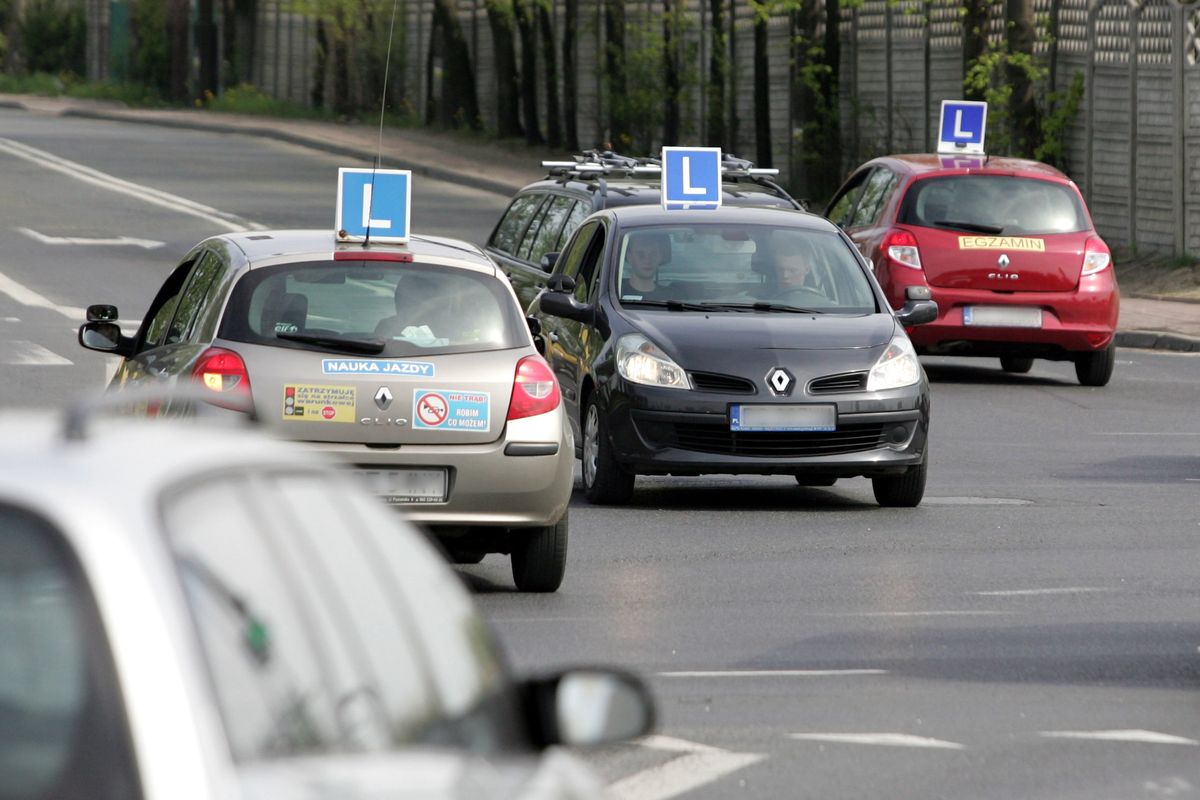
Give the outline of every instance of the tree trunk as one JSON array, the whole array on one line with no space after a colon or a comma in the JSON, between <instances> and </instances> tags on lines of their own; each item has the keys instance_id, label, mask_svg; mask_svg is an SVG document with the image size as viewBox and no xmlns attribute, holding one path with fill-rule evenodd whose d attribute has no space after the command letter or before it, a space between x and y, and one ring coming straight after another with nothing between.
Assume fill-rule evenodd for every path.
<instances>
[{"instance_id":1,"label":"tree trunk","mask_svg":"<svg viewBox=\"0 0 1200 800\"><path fill-rule=\"evenodd\" d=\"M427 121L443 127L480 127L479 111L469 51L457 14L451 0L435 0L430 30L430 42L427 68ZM433 82L435 55L442 60L440 87Z\"/></svg>"},{"instance_id":2,"label":"tree trunk","mask_svg":"<svg viewBox=\"0 0 1200 800\"><path fill-rule=\"evenodd\" d=\"M486 0L485 6L493 40L494 64L497 83L496 90L497 112L497 135L502 138L514 137L523 135L519 117L516 56L513 35L512 5L501 0Z\"/></svg>"},{"instance_id":3,"label":"tree trunk","mask_svg":"<svg viewBox=\"0 0 1200 800\"><path fill-rule=\"evenodd\" d=\"M725 0L709 0L710 26L711 33L710 44L709 82L707 88L706 145L726 148L726 108L725 97L726 75L726 51L727 39L725 30L724 11Z\"/></svg>"},{"instance_id":4,"label":"tree trunk","mask_svg":"<svg viewBox=\"0 0 1200 800\"><path fill-rule=\"evenodd\" d=\"M964 80L969 69L986 54L988 47L988 36L989 0L963 0L964 15L962 19L963 29L963 74ZM965 99L981 101L986 99L986 90L982 88L965 87Z\"/></svg>"},{"instance_id":5,"label":"tree trunk","mask_svg":"<svg viewBox=\"0 0 1200 800\"><path fill-rule=\"evenodd\" d=\"M606 38L604 63L609 113L609 145L616 149L627 148L631 141L629 129L625 71L625 9L623 0L605 0L604 5L605 32Z\"/></svg>"},{"instance_id":6,"label":"tree trunk","mask_svg":"<svg viewBox=\"0 0 1200 800\"><path fill-rule=\"evenodd\" d=\"M334 32L332 52L333 70L333 106L335 111L340 117L351 117L355 111L350 92L349 59L346 25L343 11L339 10L334 16Z\"/></svg>"},{"instance_id":7,"label":"tree trunk","mask_svg":"<svg viewBox=\"0 0 1200 800\"><path fill-rule=\"evenodd\" d=\"M214 18L214 0L197 0L196 36L199 62L198 78L199 84L196 88L196 97L203 99L207 93L215 96L219 91L219 73L217 27Z\"/></svg>"},{"instance_id":8,"label":"tree trunk","mask_svg":"<svg viewBox=\"0 0 1200 800\"><path fill-rule=\"evenodd\" d=\"M754 73L754 100L757 165L764 168L771 168L773 163L772 153L770 102L770 80L768 58L768 10L757 0L753 0L752 5L755 13L754 22L754 51L753 55Z\"/></svg>"},{"instance_id":9,"label":"tree trunk","mask_svg":"<svg viewBox=\"0 0 1200 800\"><path fill-rule=\"evenodd\" d=\"M317 19L315 35L316 42L312 83L310 98L314 108L320 109L325 107L325 88L329 51L329 47L325 24L323 20Z\"/></svg>"},{"instance_id":10,"label":"tree trunk","mask_svg":"<svg viewBox=\"0 0 1200 800\"><path fill-rule=\"evenodd\" d=\"M537 3L537 10L540 26L541 44L545 81L547 108L546 112L547 122L547 141L549 145L556 148L561 147L563 141L562 128L560 120L561 115L557 82L558 78L557 60L553 24L549 10L545 4Z\"/></svg>"},{"instance_id":11,"label":"tree trunk","mask_svg":"<svg viewBox=\"0 0 1200 800\"><path fill-rule=\"evenodd\" d=\"M256 0L221 0L222 16L225 21L224 34L221 50L221 57L228 71L223 82L225 88L232 85L253 83L252 70L254 61Z\"/></svg>"},{"instance_id":12,"label":"tree trunk","mask_svg":"<svg viewBox=\"0 0 1200 800\"><path fill-rule=\"evenodd\" d=\"M192 49L190 45L189 28L190 5L188 0L168 0L166 26L170 68L168 86L170 99L179 102L185 102L190 99L188 87Z\"/></svg>"},{"instance_id":13,"label":"tree trunk","mask_svg":"<svg viewBox=\"0 0 1200 800\"><path fill-rule=\"evenodd\" d=\"M664 117L663 144L673 146L678 143L681 128L680 107L681 84L678 45L676 35L678 16L681 12L678 6L673 6L671 0L663 0L664 10L663 14L664 94Z\"/></svg>"},{"instance_id":14,"label":"tree trunk","mask_svg":"<svg viewBox=\"0 0 1200 800\"><path fill-rule=\"evenodd\" d=\"M542 144L538 109L537 84L537 34L534 4L537 0L512 0L521 44L520 91L526 142L533 145Z\"/></svg>"},{"instance_id":15,"label":"tree trunk","mask_svg":"<svg viewBox=\"0 0 1200 800\"><path fill-rule=\"evenodd\" d=\"M580 150L577 127L577 89L575 39L575 34L578 23L578 0L564 0L563 35L562 44L563 66L563 100L564 132L565 136L564 147L573 152Z\"/></svg>"},{"instance_id":16,"label":"tree trunk","mask_svg":"<svg viewBox=\"0 0 1200 800\"><path fill-rule=\"evenodd\" d=\"M837 0L804 0L795 13L796 38L795 61L801 77L796 86L795 103L801 136L796 145L796 160L803 169L798 175L793 167L793 189L797 195L820 204L836 190L842 178L839 97L839 65L840 61L839 28L840 11ZM824 38L819 37L824 23Z\"/></svg>"},{"instance_id":17,"label":"tree trunk","mask_svg":"<svg viewBox=\"0 0 1200 800\"><path fill-rule=\"evenodd\" d=\"M1006 0L1006 23L1008 51L1010 57L1006 72L1007 81L1012 88L1009 105L1010 138L1012 154L1023 157L1031 158L1040 143L1038 115L1035 99L1035 87L1027 69L1014 62L1013 56L1021 56L1032 65L1034 56L1034 43L1036 35L1033 0Z\"/></svg>"}]
</instances>

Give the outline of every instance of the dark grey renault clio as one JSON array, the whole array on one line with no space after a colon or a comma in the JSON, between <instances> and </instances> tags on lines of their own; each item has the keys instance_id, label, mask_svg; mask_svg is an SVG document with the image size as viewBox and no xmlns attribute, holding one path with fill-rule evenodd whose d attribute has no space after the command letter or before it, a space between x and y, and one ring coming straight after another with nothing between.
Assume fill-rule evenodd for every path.
<instances>
[{"instance_id":1,"label":"dark grey renault clio","mask_svg":"<svg viewBox=\"0 0 1200 800\"><path fill-rule=\"evenodd\" d=\"M586 496L595 503L623 503L631 499L636 475L793 474L801 485L833 485L838 479L862 476L871 479L876 500L883 506L917 506L922 500L926 481L930 403L928 382L904 328L936 319L936 305L916 291L903 308L894 312L853 245L834 225L815 215L779 208L724 207L716 210L667 211L651 206L605 209L585 219L558 257L546 288L529 308L541 325L542 347L559 381L581 459Z\"/></svg>"}]
</instances>

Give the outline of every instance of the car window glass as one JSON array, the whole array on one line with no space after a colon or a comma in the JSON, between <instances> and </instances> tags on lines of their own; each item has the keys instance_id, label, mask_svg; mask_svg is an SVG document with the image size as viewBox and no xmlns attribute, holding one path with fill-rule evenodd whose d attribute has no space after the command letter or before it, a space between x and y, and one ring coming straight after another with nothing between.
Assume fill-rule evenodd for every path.
<instances>
[{"instance_id":1,"label":"car window glass","mask_svg":"<svg viewBox=\"0 0 1200 800\"><path fill-rule=\"evenodd\" d=\"M527 253L527 259L535 264L539 263L545 254L553 251L561 235L562 230L576 202L567 196L554 196L546 206L546 210L536 237L526 236L522 248L532 240L532 244Z\"/></svg>"},{"instance_id":2,"label":"car window glass","mask_svg":"<svg viewBox=\"0 0 1200 800\"><path fill-rule=\"evenodd\" d=\"M203 304L215 277L220 273L221 261L215 254L208 252L203 255L192 271L185 287L181 293L171 322L162 344L172 344L180 342L190 337Z\"/></svg>"},{"instance_id":3,"label":"car window glass","mask_svg":"<svg viewBox=\"0 0 1200 800\"><path fill-rule=\"evenodd\" d=\"M871 175L867 181L862 195L848 228L859 228L871 226L876 220L885 200L889 195L896 182L897 177L895 173L888 169L879 166Z\"/></svg>"},{"instance_id":4,"label":"car window glass","mask_svg":"<svg viewBox=\"0 0 1200 800\"><path fill-rule=\"evenodd\" d=\"M552 203L552 198L548 198L545 202L538 206L527 227L515 252L518 257L524 260L530 260L530 252L542 226L549 208Z\"/></svg>"},{"instance_id":5,"label":"car window glass","mask_svg":"<svg viewBox=\"0 0 1200 800\"><path fill-rule=\"evenodd\" d=\"M594 288L598 282L598 266L601 262L605 250L606 230L604 224L599 224L596 232L593 236L589 247L585 253L576 278L576 287L573 295L579 302L586 303L592 295Z\"/></svg>"},{"instance_id":6,"label":"car window glass","mask_svg":"<svg viewBox=\"0 0 1200 800\"><path fill-rule=\"evenodd\" d=\"M476 352L517 347L527 342L522 315L506 285L487 273L416 264L356 264L352 262L301 262L252 270L242 277L234 289L221 326L220 336L233 340L279 347L321 349L320 343L280 338L287 335L375 340L384 344L380 356Z\"/></svg>"},{"instance_id":7,"label":"car window glass","mask_svg":"<svg viewBox=\"0 0 1200 800\"><path fill-rule=\"evenodd\" d=\"M915 182L906 194L898 218L904 224L986 234L1041 235L1087 231L1089 224L1084 209L1076 192L1069 185L1033 178L999 175L953 175L928 178Z\"/></svg>"},{"instance_id":8,"label":"car window glass","mask_svg":"<svg viewBox=\"0 0 1200 800\"><path fill-rule=\"evenodd\" d=\"M561 250L566 244L571 235L591 212L591 204L583 201L579 201L574 204L570 210L557 242L552 249L561 252Z\"/></svg>"},{"instance_id":9,"label":"car window glass","mask_svg":"<svg viewBox=\"0 0 1200 800\"><path fill-rule=\"evenodd\" d=\"M493 234L489 246L506 253L515 254L525 229L536 210L544 198L544 194L530 194L516 198L505 213Z\"/></svg>"},{"instance_id":10,"label":"car window glass","mask_svg":"<svg viewBox=\"0 0 1200 800\"><path fill-rule=\"evenodd\" d=\"M557 262L556 271L568 276L575 277L581 266L590 246L594 235L599 227L599 221L594 221L582 227L571 240Z\"/></svg>"},{"instance_id":11,"label":"car window glass","mask_svg":"<svg viewBox=\"0 0 1200 800\"><path fill-rule=\"evenodd\" d=\"M95 797L104 800L138 796L129 735L113 675L112 662L88 588L59 533L45 520L8 505L0 505L0 650L0 797L15 800L81 800Z\"/></svg>"},{"instance_id":12,"label":"car window glass","mask_svg":"<svg viewBox=\"0 0 1200 800\"><path fill-rule=\"evenodd\" d=\"M848 185L833 203L826 214L830 220L841 227L845 228L849 222L864 188L869 171L864 171L854 176Z\"/></svg>"},{"instance_id":13,"label":"car window glass","mask_svg":"<svg viewBox=\"0 0 1200 800\"><path fill-rule=\"evenodd\" d=\"M149 349L163 344L171 322L177 309L183 285L190 274L192 263L185 263L177 267L163 284L148 311L143 323L144 334L140 350Z\"/></svg>"}]
</instances>

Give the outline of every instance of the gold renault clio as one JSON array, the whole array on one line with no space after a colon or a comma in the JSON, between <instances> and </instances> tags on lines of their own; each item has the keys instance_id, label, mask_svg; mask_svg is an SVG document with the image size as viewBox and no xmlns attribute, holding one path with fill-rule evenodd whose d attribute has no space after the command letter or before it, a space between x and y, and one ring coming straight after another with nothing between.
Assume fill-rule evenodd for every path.
<instances>
[{"instance_id":1,"label":"gold renault clio","mask_svg":"<svg viewBox=\"0 0 1200 800\"><path fill-rule=\"evenodd\" d=\"M526 591L555 591L565 572L574 448L555 377L540 354L508 280L476 246L458 240L413 236L405 244L336 243L328 231L260 231L212 237L198 244L169 275L132 338L121 334L115 306L92 305L78 338L83 347L123 356L109 390L174 382L193 382L206 390L209 405L234 409L251 405L257 418L278 433L349 462L380 496L437 534L454 560L472 564L488 553L510 553L516 587ZM147 410L162 414L196 413L195 403L181 401Z\"/></svg>"}]
</instances>

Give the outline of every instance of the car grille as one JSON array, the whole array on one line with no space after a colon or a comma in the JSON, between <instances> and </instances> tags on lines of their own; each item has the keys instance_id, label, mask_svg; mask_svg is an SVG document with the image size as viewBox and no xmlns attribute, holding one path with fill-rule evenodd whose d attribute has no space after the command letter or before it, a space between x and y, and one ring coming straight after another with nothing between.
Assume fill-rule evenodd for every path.
<instances>
[{"instance_id":1,"label":"car grille","mask_svg":"<svg viewBox=\"0 0 1200 800\"><path fill-rule=\"evenodd\" d=\"M806 457L834 455L870 450L883 445L882 436L883 424L849 425L830 432L734 432L727 425L696 423L675 423L653 427L673 439L661 443L687 450L712 454L770 458Z\"/></svg>"},{"instance_id":2,"label":"car grille","mask_svg":"<svg viewBox=\"0 0 1200 800\"><path fill-rule=\"evenodd\" d=\"M867 372L853 372L821 377L811 381L808 386L808 394L827 394L865 391L868 376Z\"/></svg>"},{"instance_id":3,"label":"car grille","mask_svg":"<svg viewBox=\"0 0 1200 800\"><path fill-rule=\"evenodd\" d=\"M692 372L690 374L694 387L699 390L718 393L743 394L756 394L756 388L752 382L741 377L703 372Z\"/></svg>"}]
</instances>

